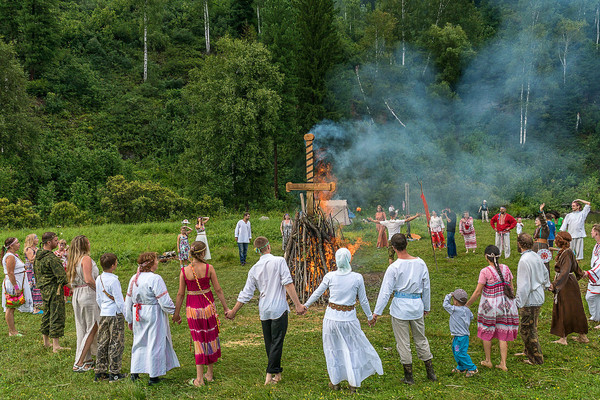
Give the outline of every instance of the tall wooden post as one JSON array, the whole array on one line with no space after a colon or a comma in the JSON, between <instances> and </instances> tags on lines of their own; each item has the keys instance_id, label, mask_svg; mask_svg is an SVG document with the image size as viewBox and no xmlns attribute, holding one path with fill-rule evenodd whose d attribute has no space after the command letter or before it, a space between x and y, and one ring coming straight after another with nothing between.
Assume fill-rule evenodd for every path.
<instances>
[{"instance_id":1,"label":"tall wooden post","mask_svg":"<svg viewBox=\"0 0 600 400\"><path fill-rule=\"evenodd\" d=\"M306 178L308 184L314 183L314 155L313 148L314 134L309 133L304 135L304 139L306 143ZM307 200L306 207L308 215L314 215L314 191L307 191Z\"/></svg>"},{"instance_id":2,"label":"tall wooden post","mask_svg":"<svg viewBox=\"0 0 600 400\"><path fill-rule=\"evenodd\" d=\"M405 183L405 215L410 215L409 200L410 196L409 193L409 183ZM408 222L407 225L407 235L410 235L411 231L410 226L410 222Z\"/></svg>"}]
</instances>

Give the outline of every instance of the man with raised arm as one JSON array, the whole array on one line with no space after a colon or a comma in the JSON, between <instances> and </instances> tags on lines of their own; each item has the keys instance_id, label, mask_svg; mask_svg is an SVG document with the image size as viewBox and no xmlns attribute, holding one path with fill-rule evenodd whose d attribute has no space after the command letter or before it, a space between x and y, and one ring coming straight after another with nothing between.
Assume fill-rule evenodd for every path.
<instances>
[{"instance_id":1,"label":"man with raised arm","mask_svg":"<svg viewBox=\"0 0 600 400\"><path fill-rule=\"evenodd\" d=\"M583 242L585 237L587 236L585 230L585 221L591 209L590 206L590 202L581 199L577 199L572 202L572 212L567 214L564 219L560 228L560 231L566 231L571 235L572 239L570 246L575 254L577 260L583 260L584 245ZM582 208L582 203L585 206Z\"/></svg>"},{"instance_id":2,"label":"man with raised arm","mask_svg":"<svg viewBox=\"0 0 600 400\"><path fill-rule=\"evenodd\" d=\"M378 221L368 217L368 221L385 226L388 231L388 251L389 265L393 262L396 256L395 252L391 244L391 239L395 234L400 233L401 227L405 224L423 215L419 213L413 216L409 216L402 220L396 220L397 211L392 211L394 212L390 212L390 220Z\"/></svg>"}]
</instances>

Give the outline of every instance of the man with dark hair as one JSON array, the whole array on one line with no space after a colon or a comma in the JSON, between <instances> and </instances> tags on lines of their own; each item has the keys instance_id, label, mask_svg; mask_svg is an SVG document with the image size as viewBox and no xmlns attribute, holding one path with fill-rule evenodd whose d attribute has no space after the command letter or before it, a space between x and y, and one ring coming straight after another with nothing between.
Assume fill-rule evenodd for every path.
<instances>
[{"instance_id":1,"label":"man with dark hair","mask_svg":"<svg viewBox=\"0 0 600 400\"><path fill-rule=\"evenodd\" d=\"M532 236L528 234L524 233L518 236L517 240L518 250L522 254L518 264L517 275L517 285L516 302L517 306L520 310L520 325L519 329L524 345L524 352L516 355L523 355L527 357L525 362L532 365L543 363L543 356L537 333L537 327L540 310L545 300L545 291L550 285L548 270L544 264L540 256L532 250L534 243Z\"/></svg>"},{"instance_id":2,"label":"man with dark hair","mask_svg":"<svg viewBox=\"0 0 600 400\"><path fill-rule=\"evenodd\" d=\"M65 318L65 303L62 289L67 283L66 273L62 263L53 251L58 245L58 236L53 232L47 232L42 235L43 249L38 251L34 262L34 272L37 279L37 286L41 291L43 303L43 312L41 326L41 332L43 336L43 342L44 346L48 347L52 346L55 353L61 350L71 350L68 348L64 348L59 345L59 338L64 336ZM52 343L49 342L51 337Z\"/></svg>"},{"instance_id":3,"label":"man with dark hair","mask_svg":"<svg viewBox=\"0 0 600 400\"><path fill-rule=\"evenodd\" d=\"M448 207L442 211L443 215L446 219L447 225L446 229L447 231L447 254L448 254L447 258L451 259L457 256L457 252L455 240L455 236L457 215Z\"/></svg>"},{"instance_id":4,"label":"man with dark hair","mask_svg":"<svg viewBox=\"0 0 600 400\"><path fill-rule=\"evenodd\" d=\"M252 238L250 219L250 212L245 212L242 219L238 221L235 230L235 238L238 245L240 262L243 267L246 263L247 252L249 243Z\"/></svg>"},{"instance_id":5,"label":"man with dark hair","mask_svg":"<svg viewBox=\"0 0 600 400\"><path fill-rule=\"evenodd\" d=\"M432 362L433 357L424 329L424 316L430 312L430 283L428 269L424 261L420 258L411 256L407 251L407 240L405 234L397 233L390 240L398 259L389 266L384 276L373 316L375 321L382 313L393 293L393 297L389 312L392 317L392 325L401 362L403 364L405 377L403 382L407 384L414 384L412 369L412 356L410 346L410 333L412 332L413 340L417 349L418 358L424 361L429 379L433 381L437 381Z\"/></svg>"},{"instance_id":6,"label":"man with dark hair","mask_svg":"<svg viewBox=\"0 0 600 400\"><path fill-rule=\"evenodd\" d=\"M510 256L510 231L516 226L517 222L514 217L507 213L506 207L502 206L499 213L494 216L490 221L490 224L495 231L495 246L499 248L501 254L504 252L505 259Z\"/></svg>"},{"instance_id":7,"label":"man with dark hair","mask_svg":"<svg viewBox=\"0 0 600 400\"><path fill-rule=\"evenodd\" d=\"M289 306L286 297L286 292L295 304L297 314L304 314L306 310L299 300L285 258L271 255L271 247L266 237L257 237L254 242L254 246L261 255L260 259L249 271L245 286L239 294L235 307L226 314L227 319L234 319L236 314L243 305L251 300L256 289L260 291L259 304L259 311L268 361L265 385L281 381L281 359L284 339L287 331Z\"/></svg>"}]
</instances>

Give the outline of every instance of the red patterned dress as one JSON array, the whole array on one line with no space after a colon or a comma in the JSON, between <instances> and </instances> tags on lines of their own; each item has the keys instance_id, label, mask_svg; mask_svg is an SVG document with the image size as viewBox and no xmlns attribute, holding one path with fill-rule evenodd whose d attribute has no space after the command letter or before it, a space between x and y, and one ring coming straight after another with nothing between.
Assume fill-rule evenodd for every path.
<instances>
[{"instance_id":1,"label":"red patterned dress","mask_svg":"<svg viewBox=\"0 0 600 400\"><path fill-rule=\"evenodd\" d=\"M388 246L388 242L387 238L386 227L382 225L378 224L376 225L378 234L377 243L377 248L387 248ZM380 221L385 221L386 219L386 214L383 212L377 212L375 216L375 220Z\"/></svg>"},{"instance_id":2,"label":"red patterned dress","mask_svg":"<svg viewBox=\"0 0 600 400\"><path fill-rule=\"evenodd\" d=\"M195 359L196 365L208 365L214 363L220 358L221 354L219 336L219 331L213 294L210 288L209 265L206 263L206 272L204 278L198 278L193 268L192 271L196 279L188 280L182 267L182 270L188 291L186 302L186 315L190 331L194 346Z\"/></svg>"}]
</instances>

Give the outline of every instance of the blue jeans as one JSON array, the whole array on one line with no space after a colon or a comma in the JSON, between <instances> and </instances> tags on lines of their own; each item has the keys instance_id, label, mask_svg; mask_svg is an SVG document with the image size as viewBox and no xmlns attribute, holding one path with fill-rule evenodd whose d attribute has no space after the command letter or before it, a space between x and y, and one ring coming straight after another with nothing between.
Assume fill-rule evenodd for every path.
<instances>
[{"instance_id":1,"label":"blue jeans","mask_svg":"<svg viewBox=\"0 0 600 400\"><path fill-rule=\"evenodd\" d=\"M453 232L447 231L447 251L448 257L452 258L457 256L457 252L456 245L454 237L455 236L455 232Z\"/></svg>"},{"instance_id":2,"label":"blue jeans","mask_svg":"<svg viewBox=\"0 0 600 400\"><path fill-rule=\"evenodd\" d=\"M238 245L240 260L241 263L245 263L246 261L247 252L249 243L238 243Z\"/></svg>"},{"instance_id":3,"label":"blue jeans","mask_svg":"<svg viewBox=\"0 0 600 400\"><path fill-rule=\"evenodd\" d=\"M456 369L460 371L464 371L466 370L473 371L477 370L477 366L473 363L471 358L468 354L469 342L469 336L465 335L466 336L454 336L452 343L452 349L455 360L457 363Z\"/></svg>"}]
</instances>

